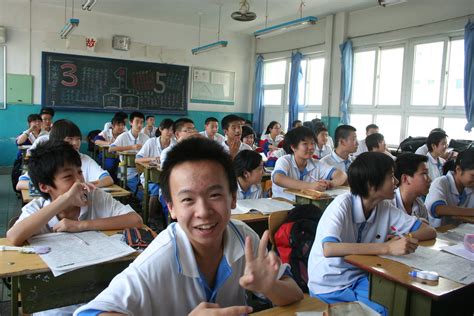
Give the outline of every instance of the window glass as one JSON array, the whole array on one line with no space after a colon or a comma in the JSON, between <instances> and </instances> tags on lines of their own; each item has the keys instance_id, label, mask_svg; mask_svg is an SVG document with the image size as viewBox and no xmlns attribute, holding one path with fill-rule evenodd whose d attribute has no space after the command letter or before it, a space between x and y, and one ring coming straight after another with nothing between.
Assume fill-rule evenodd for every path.
<instances>
[{"instance_id":1,"label":"window glass","mask_svg":"<svg viewBox=\"0 0 474 316\"><path fill-rule=\"evenodd\" d=\"M421 136L428 136L431 130L438 127L438 118L436 117L414 116L410 116L408 120L408 132L407 137L410 136L414 137Z\"/></svg>"},{"instance_id":2,"label":"window glass","mask_svg":"<svg viewBox=\"0 0 474 316\"><path fill-rule=\"evenodd\" d=\"M278 60L280 61L266 62L264 64L264 85L275 84L284 84L285 82L286 66L286 60Z\"/></svg>"},{"instance_id":3,"label":"window glass","mask_svg":"<svg viewBox=\"0 0 474 316\"><path fill-rule=\"evenodd\" d=\"M387 145L394 145L398 146L400 141L401 119L401 115L376 115L376 123L379 127L380 134L383 134Z\"/></svg>"},{"instance_id":4,"label":"window glass","mask_svg":"<svg viewBox=\"0 0 474 316\"><path fill-rule=\"evenodd\" d=\"M352 104L364 104L369 105L373 104L373 86L374 80L375 58L375 50L370 50L372 51L356 52L354 55L353 77L352 90Z\"/></svg>"},{"instance_id":5,"label":"window glass","mask_svg":"<svg viewBox=\"0 0 474 316\"><path fill-rule=\"evenodd\" d=\"M6 96L4 95L5 89L5 80L4 82L5 76L5 67L4 63L5 59L5 46L0 45L0 108L5 108L6 102Z\"/></svg>"},{"instance_id":6,"label":"window glass","mask_svg":"<svg viewBox=\"0 0 474 316\"><path fill-rule=\"evenodd\" d=\"M282 90L280 89L265 89L264 91L263 104L266 105L281 105L282 94Z\"/></svg>"},{"instance_id":7,"label":"window glass","mask_svg":"<svg viewBox=\"0 0 474 316\"><path fill-rule=\"evenodd\" d=\"M308 73L307 98L307 105L322 105L323 95L323 90L324 70L325 62L324 58L314 58L309 61Z\"/></svg>"},{"instance_id":8,"label":"window glass","mask_svg":"<svg viewBox=\"0 0 474 316\"><path fill-rule=\"evenodd\" d=\"M464 80L464 40L456 40L451 42L450 50L447 87L447 91L446 106L464 106L464 86L463 88Z\"/></svg>"},{"instance_id":9,"label":"window glass","mask_svg":"<svg viewBox=\"0 0 474 316\"><path fill-rule=\"evenodd\" d=\"M378 105L400 105L401 95L403 64L404 50L403 46L398 48L386 49L381 50L380 55L380 66L378 88Z\"/></svg>"},{"instance_id":10,"label":"window glass","mask_svg":"<svg viewBox=\"0 0 474 316\"><path fill-rule=\"evenodd\" d=\"M366 134L365 130L366 126L372 123L373 121L373 116L370 114L350 114L350 125L351 125L356 128L358 137L358 139L364 139Z\"/></svg>"},{"instance_id":11,"label":"window glass","mask_svg":"<svg viewBox=\"0 0 474 316\"><path fill-rule=\"evenodd\" d=\"M443 128L446 132L450 139L461 139L470 140L474 141L474 134L473 132L469 133L463 129L467 123L467 120L464 118L444 118L444 121Z\"/></svg>"}]
</instances>

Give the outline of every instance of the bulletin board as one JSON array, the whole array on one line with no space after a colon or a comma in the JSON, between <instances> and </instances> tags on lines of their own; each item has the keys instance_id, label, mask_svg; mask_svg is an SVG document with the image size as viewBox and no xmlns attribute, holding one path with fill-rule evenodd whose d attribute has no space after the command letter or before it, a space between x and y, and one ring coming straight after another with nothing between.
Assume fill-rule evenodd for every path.
<instances>
[{"instance_id":1,"label":"bulletin board","mask_svg":"<svg viewBox=\"0 0 474 316\"><path fill-rule=\"evenodd\" d=\"M235 83L235 72L203 68L197 67L193 67L192 72L192 83L191 102L196 103L222 104L227 105L234 105Z\"/></svg>"}]
</instances>

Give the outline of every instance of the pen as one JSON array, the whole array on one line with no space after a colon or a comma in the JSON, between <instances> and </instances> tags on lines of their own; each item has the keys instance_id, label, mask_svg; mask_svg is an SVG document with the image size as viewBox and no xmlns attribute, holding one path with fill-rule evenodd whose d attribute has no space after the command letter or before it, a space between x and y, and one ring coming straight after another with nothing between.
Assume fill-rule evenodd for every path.
<instances>
[{"instance_id":1,"label":"pen","mask_svg":"<svg viewBox=\"0 0 474 316\"><path fill-rule=\"evenodd\" d=\"M410 233L406 234L408 235L403 235L399 232L395 226L391 226L390 228L396 236L398 236L402 238L403 237L405 237L412 238L412 234Z\"/></svg>"}]
</instances>

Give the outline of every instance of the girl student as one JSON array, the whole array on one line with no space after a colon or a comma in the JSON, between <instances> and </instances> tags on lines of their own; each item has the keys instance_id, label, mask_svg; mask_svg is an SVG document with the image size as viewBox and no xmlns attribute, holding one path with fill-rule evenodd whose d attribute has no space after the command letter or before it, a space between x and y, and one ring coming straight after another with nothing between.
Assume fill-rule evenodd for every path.
<instances>
[{"instance_id":1,"label":"girl student","mask_svg":"<svg viewBox=\"0 0 474 316\"><path fill-rule=\"evenodd\" d=\"M237 154L233 161L233 164L237 179L238 184L237 195L237 200L246 199L257 199L262 197L262 191L261 182L264 170L262 156L255 151L247 150L243 150Z\"/></svg>"}]
</instances>

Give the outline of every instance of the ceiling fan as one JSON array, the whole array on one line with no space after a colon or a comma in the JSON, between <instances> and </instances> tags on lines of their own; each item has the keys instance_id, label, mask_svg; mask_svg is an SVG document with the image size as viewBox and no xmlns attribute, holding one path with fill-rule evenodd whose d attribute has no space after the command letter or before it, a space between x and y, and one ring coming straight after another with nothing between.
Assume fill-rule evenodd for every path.
<instances>
[{"instance_id":1,"label":"ceiling fan","mask_svg":"<svg viewBox=\"0 0 474 316\"><path fill-rule=\"evenodd\" d=\"M231 18L238 21L243 21L243 22L255 20L256 18L256 13L250 11L250 6L247 0L240 0L240 10L236 11L231 14Z\"/></svg>"}]
</instances>

